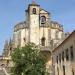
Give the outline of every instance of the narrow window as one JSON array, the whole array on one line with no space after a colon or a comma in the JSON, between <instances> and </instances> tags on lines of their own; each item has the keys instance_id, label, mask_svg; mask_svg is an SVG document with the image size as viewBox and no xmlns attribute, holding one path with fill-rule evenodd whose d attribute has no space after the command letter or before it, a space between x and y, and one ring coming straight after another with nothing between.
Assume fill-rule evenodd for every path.
<instances>
[{"instance_id":1,"label":"narrow window","mask_svg":"<svg viewBox=\"0 0 75 75\"><path fill-rule=\"evenodd\" d=\"M71 45L70 50L71 62L74 58L73 49L73 45L72 47Z\"/></svg>"},{"instance_id":2,"label":"narrow window","mask_svg":"<svg viewBox=\"0 0 75 75\"><path fill-rule=\"evenodd\" d=\"M69 60L69 56L68 47L66 50L66 60L68 61Z\"/></svg>"},{"instance_id":3,"label":"narrow window","mask_svg":"<svg viewBox=\"0 0 75 75\"><path fill-rule=\"evenodd\" d=\"M44 36L41 40L42 47L43 46L45 46L45 38Z\"/></svg>"},{"instance_id":4,"label":"narrow window","mask_svg":"<svg viewBox=\"0 0 75 75\"><path fill-rule=\"evenodd\" d=\"M56 58L57 63L58 65L58 55Z\"/></svg>"},{"instance_id":5,"label":"narrow window","mask_svg":"<svg viewBox=\"0 0 75 75\"><path fill-rule=\"evenodd\" d=\"M23 38L24 42L26 41L25 37Z\"/></svg>"},{"instance_id":6,"label":"narrow window","mask_svg":"<svg viewBox=\"0 0 75 75\"><path fill-rule=\"evenodd\" d=\"M59 61L61 64L61 54L59 54Z\"/></svg>"},{"instance_id":7,"label":"narrow window","mask_svg":"<svg viewBox=\"0 0 75 75\"><path fill-rule=\"evenodd\" d=\"M65 66L63 66L63 75L65 75Z\"/></svg>"},{"instance_id":8,"label":"narrow window","mask_svg":"<svg viewBox=\"0 0 75 75\"><path fill-rule=\"evenodd\" d=\"M62 61L64 61L64 50L62 53Z\"/></svg>"},{"instance_id":9,"label":"narrow window","mask_svg":"<svg viewBox=\"0 0 75 75\"><path fill-rule=\"evenodd\" d=\"M33 14L36 14L36 8L33 8L33 12L32 10Z\"/></svg>"}]
</instances>

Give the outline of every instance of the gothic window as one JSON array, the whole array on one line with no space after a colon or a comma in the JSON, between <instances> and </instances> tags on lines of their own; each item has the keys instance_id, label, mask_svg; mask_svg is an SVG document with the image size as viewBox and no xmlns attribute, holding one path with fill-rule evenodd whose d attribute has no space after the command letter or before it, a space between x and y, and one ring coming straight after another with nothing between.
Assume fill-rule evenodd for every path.
<instances>
[{"instance_id":1,"label":"gothic window","mask_svg":"<svg viewBox=\"0 0 75 75\"><path fill-rule=\"evenodd\" d=\"M42 37L41 42L42 46L45 46L45 37Z\"/></svg>"},{"instance_id":2,"label":"gothic window","mask_svg":"<svg viewBox=\"0 0 75 75\"><path fill-rule=\"evenodd\" d=\"M72 47L71 45L70 50L71 62L74 58L73 49L73 45Z\"/></svg>"},{"instance_id":3,"label":"gothic window","mask_svg":"<svg viewBox=\"0 0 75 75\"><path fill-rule=\"evenodd\" d=\"M63 66L63 75L65 75L65 66Z\"/></svg>"},{"instance_id":4,"label":"gothic window","mask_svg":"<svg viewBox=\"0 0 75 75\"><path fill-rule=\"evenodd\" d=\"M36 14L36 8L33 8L33 12L32 10L33 14Z\"/></svg>"},{"instance_id":5,"label":"gothic window","mask_svg":"<svg viewBox=\"0 0 75 75\"><path fill-rule=\"evenodd\" d=\"M41 16L41 24L45 24L46 22L46 17L45 16Z\"/></svg>"},{"instance_id":6,"label":"gothic window","mask_svg":"<svg viewBox=\"0 0 75 75\"><path fill-rule=\"evenodd\" d=\"M59 54L59 61L61 64L61 54Z\"/></svg>"},{"instance_id":7,"label":"gothic window","mask_svg":"<svg viewBox=\"0 0 75 75\"><path fill-rule=\"evenodd\" d=\"M62 53L62 61L64 61L64 50Z\"/></svg>"},{"instance_id":8,"label":"gothic window","mask_svg":"<svg viewBox=\"0 0 75 75\"><path fill-rule=\"evenodd\" d=\"M56 58L57 63L58 65L58 55Z\"/></svg>"},{"instance_id":9,"label":"gothic window","mask_svg":"<svg viewBox=\"0 0 75 75\"><path fill-rule=\"evenodd\" d=\"M25 37L23 38L24 42L26 41Z\"/></svg>"},{"instance_id":10,"label":"gothic window","mask_svg":"<svg viewBox=\"0 0 75 75\"><path fill-rule=\"evenodd\" d=\"M67 47L66 52L66 59L68 62L69 58L69 52Z\"/></svg>"},{"instance_id":11,"label":"gothic window","mask_svg":"<svg viewBox=\"0 0 75 75\"><path fill-rule=\"evenodd\" d=\"M12 50L12 47L10 45L10 50Z\"/></svg>"}]
</instances>

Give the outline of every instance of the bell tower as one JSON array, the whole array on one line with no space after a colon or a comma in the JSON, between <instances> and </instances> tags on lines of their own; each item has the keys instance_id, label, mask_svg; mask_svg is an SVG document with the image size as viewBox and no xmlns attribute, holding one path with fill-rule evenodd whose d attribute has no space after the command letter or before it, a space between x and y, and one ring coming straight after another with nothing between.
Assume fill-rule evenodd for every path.
<instances>
[{"instance_id":1,"label":"bell tower","mask_svg":"<svg viewBox=\"0 0 75 75\"><path fill-rule=\"evenodd\" d=\"M40 11L39 13L40 10L40 6L33 1L32 4L29 4L28 9L28 13L29 17L28 15L29 25L29 42L35 43L37 46L39 43L39 23L40 25L39 21L40 23L39 16Z\"/></svg>"}]
</instances>

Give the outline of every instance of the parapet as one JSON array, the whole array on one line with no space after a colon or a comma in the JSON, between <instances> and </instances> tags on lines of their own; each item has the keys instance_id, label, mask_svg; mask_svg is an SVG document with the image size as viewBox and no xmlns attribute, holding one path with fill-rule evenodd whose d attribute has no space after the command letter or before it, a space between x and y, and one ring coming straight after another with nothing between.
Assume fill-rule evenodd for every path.
<instances>
[{"instance_id":1,"label":"parapet","mask_svg":"<svg viewBox=\"0 0 75 75\"><path fill-rule=\"evenodd\" d=\"M17 30L23 29L28 27L25 21L21 22L15 25L14 27L14 31L19 31Z\"/></svg>"},{"instance_id":2,"label":"parapet","mask_svg":"<svg viewBox=\"0 0 75 75\"><path fill-rule=\"evenodd\" d=\"M50 27L54 29L60 29L58 30L63 31L63 25L59 24L58 22L52 21L51 22Z\"/></svg>"}]
</instances>

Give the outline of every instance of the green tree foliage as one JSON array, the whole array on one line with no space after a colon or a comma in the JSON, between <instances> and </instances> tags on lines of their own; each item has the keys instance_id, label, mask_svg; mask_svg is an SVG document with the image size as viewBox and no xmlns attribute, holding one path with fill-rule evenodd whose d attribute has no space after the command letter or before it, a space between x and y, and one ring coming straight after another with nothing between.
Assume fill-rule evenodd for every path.
<instances>
[{"instance_id":1,"label":"green tree foliage","mask_svg":"<svg viewBox=\"0 0 75 75\"><path fill-rule=\"evenodd\" d=\"M30 43L30 44L25 45L25 47L19 48L14 49L14 52L12 54L12 59L14 63L14 66L11 71L12 73L12 75L47 75L46 68L45 69L46 63L46 59L45 58L40 52L34 44Z\"/></svg>"}]
</instances>

